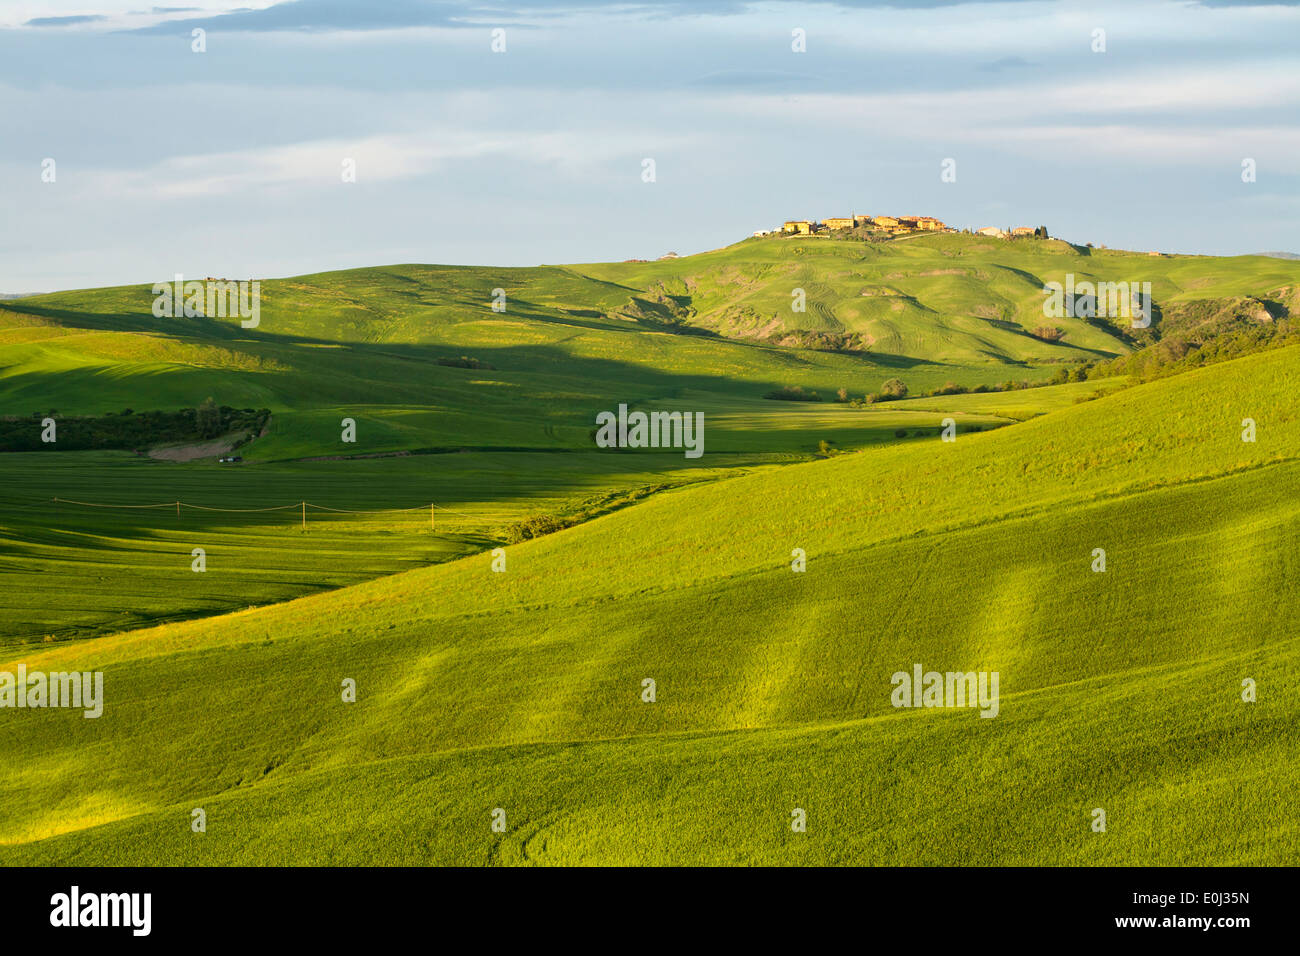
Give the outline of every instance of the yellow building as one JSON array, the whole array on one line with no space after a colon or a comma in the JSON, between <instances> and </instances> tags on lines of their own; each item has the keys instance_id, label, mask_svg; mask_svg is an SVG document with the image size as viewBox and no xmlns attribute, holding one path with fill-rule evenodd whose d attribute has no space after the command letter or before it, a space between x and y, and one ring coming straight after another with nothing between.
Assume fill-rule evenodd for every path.
<instances>
[{"instance_id":1,"label":"yellow building","mask_svg":"<svg viewBox=\"0 0 1300 956\"><path fill-rule=\"evenodd\" d=\"M1011 235L1016 236L1032 236L1035 231L1033 227L1014 227L1012 230Z\"/></svg>"},{"instance_id":2,"label":"yellow building","mask_svg":"<svg viewBox=\"0 0 1300 956\"><path fill-rule=\"evenodd\" d=\"M783 223L780 232L787 235L800 234L812 235L821 232L848 230L859 227L871 228L896 234L915 230L934 231L946 231L950 228L942 221L930 216L905 216L901 217L860 215L855 214L849 217L831 217L819 222L811 220L790 220Z\"/></svg>"}]
</instances>

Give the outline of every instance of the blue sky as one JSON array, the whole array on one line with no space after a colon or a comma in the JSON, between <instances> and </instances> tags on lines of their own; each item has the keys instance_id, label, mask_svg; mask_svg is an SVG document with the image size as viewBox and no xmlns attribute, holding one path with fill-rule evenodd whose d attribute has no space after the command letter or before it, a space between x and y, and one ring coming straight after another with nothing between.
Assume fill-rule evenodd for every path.
<instances>
[{"instance_id":1,"label":"blue sky","mask_svg":"<svg viewBox=\"0 0 1300 956\"><path fill-rule=\"evenodd\" d=\"M1055 236L1125 248L1218 254L1300 249L1300 5L1227 2L861 2L465 3L436 0L234 0L151 8L134 0L51 0L0 4L0 292L28 292L194 276L269 277L402 261L519 265L644 258L716 248L787 219L870 213L935 215L958 227L1046 225ZM206 53L191 51L194 28L206 30ZM956 182L941 182L941 163L956 160ZM806 53L790 49L794 29L806 31ZM1255 160L1256 182L1242 182L1242 160ZM355 160L356 182L342 182L343 160ZM505 29L505 53L490 49L496 28ZM656 182L641 180L646 158L655 160ZM45 159L55 160L55 181L41 181ZM1105 53L1092 50L1097 29L1105 30Z\"/></svg>"}]
</instances>

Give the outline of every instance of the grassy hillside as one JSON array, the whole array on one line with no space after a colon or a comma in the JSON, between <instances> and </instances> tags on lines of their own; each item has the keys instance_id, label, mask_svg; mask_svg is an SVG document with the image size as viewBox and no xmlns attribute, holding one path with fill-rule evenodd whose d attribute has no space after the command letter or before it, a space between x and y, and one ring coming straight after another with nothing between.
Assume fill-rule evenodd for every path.
<instances>
[{"instance_id":1,"label":"grassy hillside","mask_svg":"<svg viewBox=\"0 0 1300 956\"><path fill-rule=\"evenodd\" d=\"M1158 311L1152 335L1158 335L1164 317L1175 324L1186 304L1252 297L1290 311L1300 307L1300 273L1291 265L1262 257L1160 256L1073 246L1060 240L1015 240L944 234L880 244L821 237L777 237L753 239L711 253L665 262L585 266L585 273L617 284L634 286L689 313L689 323L734 336L778 340L790 333L858 334L877 353L912 356L962 364L995 361L1060 361L1127 352L1131 342L1146 341L1124 321L1043 318L1044 284L1074 275L1076 282L1150 282ZM1058 325L1066 335L1059 343L1047 343L1030 334L1043 325ZM792 289L805 290L808 306L804 313L791 310Z\"/></svg>"},{"instance_id":2,"label":"grassy hillside","mask_svg":"<svg viewBox=\"0 0 1300 956\"><path fill-rule=\"evenodd\" d=\"M682 456L514 453L478 453L230 466L140 459L126 453L7 454L0 459L0 569L6 598L0 602L0 644L91 637L165 621L219 614L326 590L472 553L503 543L510 525L539 514L567 517L599 514L677 484L714 480L753 463L742 456L712 455L703 466L688 469ZM192 571L194 548L205 550L206 571ZM308 502L305 530L299 502Z\"/></svg>"},{"instance_id":3,"label":"grassy hillside","mask_svg":"<svg viewBox=\"0 0 1300 956\"><path fill-rule=\"evenodd\" d=\"M67 712L9 711L0 745L0 862L802 863L1292 863L1296 858L1296 723L1300 649L1292 633L1300 536L1300 348L1252 356L1055 410L1004 429L884 444L822 461L760 469L672 490L539 540L508 547L502 574L485 553L266 608L79 642L0 651L0 667L103 669L108 704L98 721ZM1003 679L1000 715L891 708L890 675L918 663L935 670L997 670ZM188 831L193 807L208 810L208 833ZM808 810L808 833L790 832L790 811ZM1107 833L1089 831L1094 806L1108 811ZM507 833L490 831L492 808L507 810ZM339 700L344 678L358 681L357 703ZM1241 701L1242 679L1258 682L1258 702ZM1091 571L1093 548L1107 549L1107 572ZM807 572L790 571L792 549L807 551ZM1241 441L1241 419L1256 420L1257 442ZM641 701L644 678L657 681L657 702Z\"/></svg>"},{"instance_id":4,"label":"grassy hillside","mask_svg":"<svg viewBox=\"0 0 1300 956\"><path fill-rule=\"evenodd\" d=\"M885 379L900 378L916 396L951 382L970 387L1013 381L1042 382L1067 363L1126 355L1134 337L1123 323L1061 319L1062 341L1041 342L1043 283L1074 273L1079 280L1152 281L1160 323L1193 320L1178 309L1250 297L1280 315L1296 307L1300 265L1270 258L1162 257L1075 248L1059 241L1005 241L943 234L881 245L819 238L749 240L714 252L664 262L506 268L405 265L303 276L263 282L260 326L245 331L235 318L154 318L149 286L38 295L0 305L0 415L84 414L193 407L210 395L221 405L274 410L272 433L244 450L246 458L261 460L430 448L589 448L594 414L618 403L666 408L691 401L717 415L713 432L720 450L807 454L823 438L858 447L906 426L831 407L818 410L824 435L781 422L795 411L762 396L784 386L799 386L831 399L841 387L854 397L879 391ZM356 444L341 443L341 419L358 421ZM437 364L467 356L490 368L460 368ZM806 292L807 311L790 310L795 287ZM797 347L820 342L860 350L832 352ZM506 294L504 313L489 307L498 288Z\"/></svg>"},{"instance_id":5,"label":"grassy hillside","mask_svg":"<svg viewBox=\"0 0 1300 956\"><path fill-rule=\"evenodd\" d=\"M244 330L235 318L155 318L148 286L42 295L0 305L0 412L12 447L38 451L0 455L0 535L11 553L0 560L14 597L0 605L1 642L86 636L282 600L445 559L500 542L509 523L537 514L588 515L590 498L716 478L722 469L791 462L820 454L932 438L948 416L965 432L990 429L1070 403L1120 381L1083 391L1073 386L856 406L834 400L841 389L856 399L899 377L916 395L953 381L970 387L1046 379L1075 351L1018 335L1030 348L947 354L942 285L952 279L917 251L944 258L955 248L981 261L1010 249L940 237L895 245L746 243L677 261L503 270L484 267L394 266L266 281L258 329ZM927 290L904 352L831 352L782 346L779 334L761 340L732 327L718 334L680 334L679 315L651 307L664 282L695 290L672 308L690 316L686 331L717 332L717 308L741 274L776 302L793 261L820 274L820 288L848 293L857 272L913 270ZM215 470L221 443L197 443L174 452L207 458L186 464L71 452L79 429L105 440L156 411L173 424L211 395L218 405L273 410L261 436L238 449L246 462L230 474ZM593 454L594 415L622 403L644 410L690 410L706 415L705 457ZM316 512L305 541L290 505L303 501L353 511L417 508L437 499L453 512L470 502L489 501L490 519L460 526L452 514L432 534L412 515L362 516ZM482 458L421 454L405 459L298 467L301 459L467 450ZM819 392L823 402L774 401L762 397L788 385ZM194 546L216 551L213 569L200 576L187 571ZM39 441L47 416L59 422L60 444ZM63 599L51 604L39 582L60 579ZM497 287L508 293L504 314L488 307ZM188 506L179 518L168 508L138 508L180 500ZM53 506L55 497L115 508ZM134 431L117 448L150 448ZM238 587L213 572L238 566ZM355 442L342 441L345 419L355 423ZM174 445L174 427L158 443ZM1037 247L1016 245L1017 257Z\"/></svg>"}]
</instances>

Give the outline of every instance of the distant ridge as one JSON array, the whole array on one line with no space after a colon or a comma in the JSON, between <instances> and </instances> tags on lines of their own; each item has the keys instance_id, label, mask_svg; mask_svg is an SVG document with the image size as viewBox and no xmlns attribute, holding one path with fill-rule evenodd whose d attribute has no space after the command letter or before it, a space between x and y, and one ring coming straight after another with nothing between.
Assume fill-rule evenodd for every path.
<instances>
[{"instance_id":1,"label":"distant ridge","mask_svg":"<svg viewBox=\"0 0 1300 956\"><path fill-rule=\"evenodd\" d=\"M1290 260L1300 260L1300 254L1290 252L1278 251L1265 252L1257 253L1257 255L1268 257Z\"/></svg>"}]
</instances>

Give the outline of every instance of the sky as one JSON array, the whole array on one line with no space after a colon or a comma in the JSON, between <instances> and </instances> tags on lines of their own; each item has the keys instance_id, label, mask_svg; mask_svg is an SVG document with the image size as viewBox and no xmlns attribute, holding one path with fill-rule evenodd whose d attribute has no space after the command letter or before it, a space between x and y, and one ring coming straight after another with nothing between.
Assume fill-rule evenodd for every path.
<instances>
[{"instance_id":1,"label":"sky","mask_svg":"<svg viewBox=\"0 0 1300 956\"><path fill-rule=\"evenodd\" d=\"M425 0L197 0L196 6L150 7L137 0L0 0L0 293L24 293L195 277L266 278L403 262L521 265L619 260L716 249L788 219L870 214L933 215L957 227L1045 225L1054 236L1118 248L1221 255L1300 250L1300 0L1272 3L1189 0L765 3L719 0L612 3Z\"/></svg>"}]
</instances>

